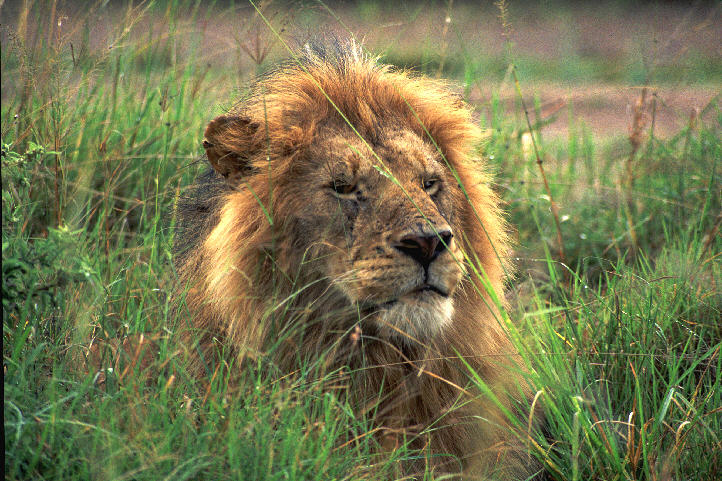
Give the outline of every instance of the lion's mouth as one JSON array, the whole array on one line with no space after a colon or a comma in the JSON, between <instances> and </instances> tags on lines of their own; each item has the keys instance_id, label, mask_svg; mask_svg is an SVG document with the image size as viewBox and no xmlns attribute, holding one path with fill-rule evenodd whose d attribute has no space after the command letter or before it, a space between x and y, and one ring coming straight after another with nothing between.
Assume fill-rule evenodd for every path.
<instances>
[{"instance_id":1,"label":"lion's mouth","mask_svg":"<svg viewBox=\"0 0 722 481\"><path fill-rule=\"evenodd\" d=\"M428 292L432 292L441 296L448 299L449 295L447 291L446 293L436 286L429 284L425 284L417 288L410 292L410 294Z\"/></svg>"},{"instance_id":2,"label":"lion's mouth","mask_svg":"<svg viewBox=\"0 0 722 481\"><path fill-rule=\"evenodd\" d=\"M430 294L437 295L443 298L449 298L449 293L444 291L438 287L430 284L424 284L411 290L398 297L379 303L370 304L365 307L369 308L382 309L390 307L403 300Z\"/></svg>"}]
</instances>

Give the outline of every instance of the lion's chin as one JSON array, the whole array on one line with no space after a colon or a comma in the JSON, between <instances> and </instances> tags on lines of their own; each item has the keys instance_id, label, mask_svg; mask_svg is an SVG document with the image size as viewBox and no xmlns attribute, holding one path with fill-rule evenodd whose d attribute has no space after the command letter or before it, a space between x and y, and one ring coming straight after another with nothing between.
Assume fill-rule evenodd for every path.
<instances>
[{"instance_id":1,"label":"lion's chin","mask_svg":"<svg viewBox=\"0 0 722 481\"><path fill-rule=\"evenodd\" d=\"M408 343L416 343L429 341L451 323L454 311L453 299L430 290L421 290L407 294L394 301L378 306L378 310L374 320L380 329L380 333L386 337Z\"/></svg>"}]
</instances>

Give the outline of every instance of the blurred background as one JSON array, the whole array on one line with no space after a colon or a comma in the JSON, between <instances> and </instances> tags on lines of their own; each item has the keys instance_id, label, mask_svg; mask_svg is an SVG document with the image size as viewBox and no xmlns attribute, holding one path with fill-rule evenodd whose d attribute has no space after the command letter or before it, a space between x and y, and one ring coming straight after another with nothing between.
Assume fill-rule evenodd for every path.
<instances>
[{"instance_id":1,"label":"blurred background","mask_svg":"<svg viewBox=\"0 0 722 481\"><path fill-rule=\"evenodd\" d=\"M443 1L274 2L260 0L255 4L284 40L294 47L306 39L326 35L360 40L371 54L380 56L383 62L450 79L488 117L488 102L495 94L504 105L513 104L516 93L507 67L515 63L525 97L538 98L544 120L565 108L565 112L546 124L543 130L561 134L569 128L569 110L597 136L624 134L629 122L631 105L638 99L640 85L653 87L656 99L656 131L664 136L687 124L691 110L701 110L719 91L722 80L722 21L718 2L665 2L599 1L595 2L527 1L508 2L507 27L503 26L495 2ZM206 94L219 99L230 98L230 89L243 87L253 76L289 54L248 2L170 2L163 6L139 1L132 7L126 2L52 2L23 16L33 1L6 1L1 4L3 49L12 48L12 31L30 41L39 31L61 43L64 55L73 44L75 62L87 63L104 59L112 49L126 49L132 44L144 43L149 52L140 52L132 67L143 73L148 67L159 72L185 64L191 56L217 80ZM4 75L2 100L10 99L19 87L16 77ZM48 22L54 23L52 32L45 28Z\"/></svg>"}]
</instances>

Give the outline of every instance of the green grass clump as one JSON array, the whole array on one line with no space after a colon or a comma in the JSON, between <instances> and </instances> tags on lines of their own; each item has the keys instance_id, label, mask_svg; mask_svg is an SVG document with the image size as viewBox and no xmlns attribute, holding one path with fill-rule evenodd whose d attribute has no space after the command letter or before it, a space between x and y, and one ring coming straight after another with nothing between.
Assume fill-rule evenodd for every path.
<instances>
[{"instance_id":1,"label":"green grass clump","mask_svg":"<svg viewBox=\"0 0 722 481\"><path fill-rule=\"evenodd\" d=\"M202 26L213 15L240 15L236 9L201 8L202 3L170 1L108 6L101 2L69 19L48 1L15 11L3 5L2 86L2 271L5 479L391 479L400 459L423 455L402 447L389 459L376 457L372 424L327 387L343 376L284 378L260 358L258 368L238 371L224 362L202 383L186 374L183 352L172 335L182 318L170 300L176 286L172 260L174 210L178 197L201 169L201 133L216 109L238 97L237 87L280 55L273 38L250 28L209 55ZM570 133L567 138L534 136L550 188L547 192L524 134L528 129L520 103L510 115L494 96L484 107L480 121L490 134L480 149L498 173L498 185L517 235L518 276L512 282L511 332L529 369L527 376L547 417L547 432L526 437L526 426L516 426L553 479L717 479L722 476L721 293L720 241L722 122L718 96L686 128L662 140L651 134L634 150L624 132L612 139L596 139L569 107ZM101 372L86 363L93 343L107 356L112 352L98 341L142 334L154 339L153 378L135 367L103 365ZM596 73L584 81L637 79L633 67L608 72L601 60L562 59L551 68L537 58L516 61L521 81L575 77L587 67ZM508 80L508 59L448 49L442 72L473 85L478 75ZM415 51L390 48L384 58L399 64L416 64L435 75L441 62L421 46ZM358 15L377 22L385 10L372 1L358 6ZM92 27L101 14L115 17L112 29L99 33ZM712 64L701 78L719 78L718 64ZM559 230L550 208L552 199L559 205ZM315 9L296 21L319 22ZM624 166L631 162L635 176L627 183ZM268 48L268 54L252 61L248 54ZM218 66L217 56L234 59ZM688 63L705 64L693 55Z\"/></svg>"},{"instance_id":2,"label":"green grass clump","mask_svg":"<svg viewBox=\"0 0 722 481\"><path fill-rule=\"evenodd\" d=\"M684 236L662 249L653 264L643 256L634 265L620 264L609 267L600 287L594 288L579 279L552 305L539 289L534 294L536 307L523 315L528 330L538 332L527 346L524 356L535 369L530 376L534 385L542 387L540 401L547 415L549 433L547 439L537 439L538 447L556 479L615 479L714 479L720 472L719 450L709 448L720 445L719 432L722 421L719 409L722 398L719 355L720 339L719 309L722 304L721 292L708 289L709 283L718 282L722 273L719 263L699 263L702 242L683 242Z\"/></svg>"},{"instance_id":3,"label":"green grass clump","mask_svg":"<svg viewBox=\"0 0 722 481\"><path fill-rule=\"evenodd\" d=\"M722 183L719 161L722 156L722 144L719 137L719 126L688 127L665 140L651 138L645 147L632 155L626 138L595 142L583 125L567 139L538 140L539 154L549 180L552 197L558 204L563 245L569 268L574 271L598 274L603 265L634 255L637 250L655 257L664 245L686 231L697 238L711 230L722 207L720 196L714 189ZM514 121L493 118L488 124L494 134L484 147L484 153L497 168L504 195L509 204L511 222L519 232L519 244L538 247L526 250L533 256L544 258L543 244L536 241L541 237L554 253L559 251L557 233L550 207L550 197L545 190L532 151L524 152L519 131L524 126ZM623 165L631 162L634 175L632 188L625 187ZM716 97L706 109L719 112L719 103ZM630 212L625 211L627 198L631 198Z\"/></svg>"}]
</instances>

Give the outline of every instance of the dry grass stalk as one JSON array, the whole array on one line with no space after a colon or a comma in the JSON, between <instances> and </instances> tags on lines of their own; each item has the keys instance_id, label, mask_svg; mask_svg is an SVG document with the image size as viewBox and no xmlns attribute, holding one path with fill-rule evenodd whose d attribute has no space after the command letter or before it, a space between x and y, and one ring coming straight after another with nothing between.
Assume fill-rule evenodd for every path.
<instances>
[{"instance_id":1,"label":"dry grass stalk","mask_svg":"<svg viewBox=\"0 0 722 481\"><path fill-rule=\"evenodd\" d=\"M534 136L534 129L532 125L526 104L523 97L515 66L511 65L511 73L517 94L523 109L527 126L528 132L531 138L532 149L534 153L536 161L550 204L551 211L554 219L558 246L559 259L562 263L566 264L563 239L559 217L558 206L554 200L543 166L543 162L540 155ZM508 10L506 1L502 0L495 3L499 11L499 17L503 30L503 36L507 44L510 45L510 41L511 25L508 19Z\"/></svg>"},{"instance_id":2,"label":"dry grass stalk","mask_svg":"<svg viewBox=\"0 0 722 481\"><path fill-rule=\"evenodd\" d=\"M447 36L448 32L451 22L451 13L453 6L453 0L449 0L447 6L441 38L441 43L440 60L436 76L439 79L442 75L445 62L448 45Z\"/></svg>"},{"instance_id":3,"label":"dry grass stalk","mask_svg":"<svg viewBox=\"0 0 722 481\"><path fill-rule=\"evenodd\" d=\"M717 215L716 219L714 224L708 233L704 237L704 242L702 251L700 255L700 259L702 259L708 250L712 243L717 237L720 226L722 223L722 210Z\"/></svg>"},{"instance_id":4,"label":"dry grass stalk","mask_svg":"<svg viewBox=\"0 0 722 481\"><path fill-rule=\"evenodd\" d=\"M562 263L566 263L563 240L558 210L558 206L554 200L550 188L543 166L543 162L539 153L533 133L533 130L527 106L523 99L519 82L516 73L515 67L512 71L513 78L517 92L519 98L524 112L529 134L531 138L532 147L535 157L545 189L546 193L549 198L551 209L555 224L559 254L559 258Z\"/></svg>"},{"instance_id":5,"label":"dry grass stalk","mask_svg":"<svg viewBox=\"0 0 722 481\"><path fill-rule=\"evenodd\" d=\"M647 157L648 157L654 142L655 138L656 112L657 110L657 92L653 92L652 96L651 105L651 120L649 134L648 147L647 151L648 153Z\"/></svg>"},{"instance_id":6,"label":"dry grass stalk","mask_svg":"<svg viewBox=\"0 0 722 481\"><path fill-rule=\"evenodd\" d=\"M271 34L259 12L267 12L271 9L272 1L263 1L256 5L251 2L254 8L254 12L245 29L236 39L237 44L242 51L246 53L256 66L261 66L277 42L279 37ZM280 6L277 9L264 15L269 21L273 21L280 13ZM283 16L280 24L285 25L289 20L287 16ZM282 26L281 33L286 29Z\"/></svg>"},{"instance_id":7,"label":"dry grass stalk","mask_svg":"<svg viewBox=\"0 0 722 481\"><path fill-rule=\"evenodd\" d=\"M681 168L682 166L682 173L678 178L679 184L679 203L678 210L685 204L686 199L684 183L684 179L686 176L686 163L690 161L690 143L695 130L696 130L698 113L696 108L692 108L690 113L684 146L682 161Z\"/></svg>"},{"instance_id":8,"label":"dry grass stalk","mask_svg":"<svg viewBox=\"0 0 722 481\"><path fill-rule=\"evenodd\" d=\"M637 251L638 241L634 225L633 204L632 192L634 185L634 161L641 145L644 140L644 129L646 122L645 108L646 108L647 87L643 87L639 98L634 106L632 124L630 128L629 140L632 148L630 154L625 161L623 185L624 197L624 203L623 207L627 221L633 251Z\"/></svg>"}]
</instances>

